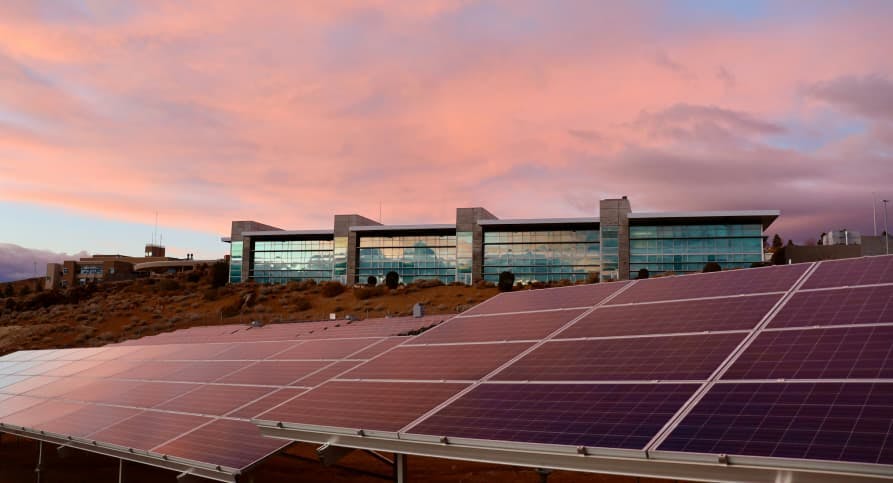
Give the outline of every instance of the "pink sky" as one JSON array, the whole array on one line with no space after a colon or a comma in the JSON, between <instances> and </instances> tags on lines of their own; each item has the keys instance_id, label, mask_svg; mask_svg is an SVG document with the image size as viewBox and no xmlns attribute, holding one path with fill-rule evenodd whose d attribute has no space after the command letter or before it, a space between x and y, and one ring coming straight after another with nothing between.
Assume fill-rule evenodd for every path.
<instances>
[{"instance_id":1,"label":"pink sky","mask_svg":"<svg viewBox=\"0 0 893 483\"><path fill-rule=\"evenodd\" d=\"M871 232L871 193L893 197L893 4L886 2L796 3L778 2L599 2L583 1L332 2L118 1L55 2L15 1L0 4L0 196L12 218L12 207L37 205L120 222L150 222L158 209L169 227L226 235L232 219L254 219L290 229L328 227L333 213L359 213L376 218L381 200L385 223L451 222L457 206L484 206L500 217L593 216L598 199L629 194L635 211L742 209L781 209L784 215L769 231L800 241L842 227ZM92 248L86 238L76 247L43 245L56 251Z\"/></svg>"}]
</instances>

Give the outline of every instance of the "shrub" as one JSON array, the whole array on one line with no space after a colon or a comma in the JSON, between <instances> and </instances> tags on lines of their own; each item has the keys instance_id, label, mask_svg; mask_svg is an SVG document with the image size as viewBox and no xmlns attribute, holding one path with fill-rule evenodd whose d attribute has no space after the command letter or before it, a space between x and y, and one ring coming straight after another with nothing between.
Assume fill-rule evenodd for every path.
<instances>
[{"instance_id":1,"label":"shrub","mask_svg":"<svg viewBox=\"0 0 893 483\"><path fill-rule=\"evenodd\" d=\"M378 281L377 282L377 278L374 276L369 276L367 279L367 285L370 286L376 286Z\"/></svg>"},{"instance_id":2,"label":"shrub","mask_svg":"<svg viewBox=\"0 0 893 483\"><path fill-rule=\"evenodd\" d=\"M509 271L504 271L499 274L499 280L497 285L500 292L511 292L515 281L515 277L513 273Z\"/></svg>"},{"instance_id":3,"label":"shrub","mask_svg":"<svg viewBox=\"0 0 893 483\"><path fill-rule=\"evenodd\" d=\"M30 294L31 292L31 288L27 285L23 285L20 290L19 295L22 296L26 296Z\"/></svg>"},{"instance_id":4,"label":"shrub","mask_svg":"<svg viewBox=\"0 0 893 483\"><path fill-rule=\"evenodd\" d=\"M312 279L305 280L294 282L289 282L289 286L292 290L297 291L305 291L313 288L317 286L317 282Z\"/></svg>"},{"instance_id":5,"label":"shrub","mask_svg":"<svg viewBox=\"0 0 893 483\"><path fill-rule=\"evenodd\" d=\"M298 297L294 302L294 306L295 310L300 311L304 311L308 310L312 308L312 304L309 299L302 297Z\"/></svg>"},{"instance_id":6,"label":"shrub","mask_svg":"<svg viewBox=\"0 0 893 483\"><path fill-rule=\"evenodd\" d=\"M429 288L443 286L444 284L440 279L434 278L436 279L416 279L413 283L416 287L421 288Z\"/></svg>"},{"instance_id":7,"label":"shrub","mask_svg":"<svg viewBox=\"0 0 893 483\"><path fill-rule=\"evenodd\" d=\"M158 284L158 289L162 291L173 291L180 290L181 286L178 281L171 279L162 279Z\"/></svg>"},{"instance_id":8,"label":"shrub","mask_svg":"<svg viewBox=\"0 0 893 483\"><path fill-rule=\"evenodd\" d=\"M533 290L546 288L546 284L542 282L538 281L532 281L527 285L528 289L529 289Z\"/></svg>"},{"instance_id":9,"label":"shrub","mask_svg":"<svg viewBox=\"0 0 893 483\"><path fill-rule=\"evenodd\" d=\"M13 297L15 294L14 288L11 283L7 283L4 288L4 289L3 293L4 297Z\"/></svg>"},{"instance_id":10,"label":"shrub","mask_svg":"<svg viewBox=\"0 0 893 483\"><path fill-rule=\"evenodd\" d=\"M647 279L650 277L650 273L648 269L646 268L641 268L638 272L637 278L640 279Z\"/></svg>"},{"instance_id":11,"label":"shrub","mask_svg":"<svg viewBox=\"0 0 893 483\"><path fill-rule=\"evenodd\" d=\"M218 288L212 287L204 291L203 296L204 301L215 301L219 299L220 295Z\"/></svg>"},{"instance_id":12,"label":"shrub","mask_svg":"<svg viewBox=\"0 0 893 483\"><path fill-rule=\"evenodd\" d=\"M341 294L345 291L345 287L340 282L334 281L330 281L325 283L321 285L321 295L329 298L334 297Z\"/></svg>"},{"instance_id":13,"label":"shrub","mask_svg":"<svg viewBox=\"0 0 893 483\"><path fill-rule=\"evenodd\" d=\"M196 283L200 281L202 276L202 273L196 270L194 270L189 272L186 276L186 281L192 283Z\"/></svg>"},{"instance_id":14,"label":"shrub","mask_svg":"<svg viewBox=\"0 0 893 483\"><path fill-rule=\"evenodd\" d=\"M716 272L722 271L722 269L719 263L715 262L707 262L704 266L702 271L703 273Z\"/></svg>"},{"instance_id":15,"label":"shrub","mask_svg":"<svg viewBox=\"0 0 893 483\"><path fill-rule=\"evenodd\" d=\"M391 271L386 274L385 279L385 283L388 288L392 290L397 288L399 284L399 275L396 271Z\"/></svg>"},{"instance_id":16,"label":"shrub","mask_svg":"<svg viewBox=\"0 0 893 483\"><path fill-rule=\"evenodd\" d=\"M229 282L229 268L226 262L222 261L216 261L211 267L209 273L210 283L212 287L223 287Z\"/></svg>"},{"instance_id":17,"label":"shrub","mask_svg":"<svg viewBox=\"0 0 893 483\"><path fill-rule=\"evenodd\" d=\"M376 286L372 287L354 287L353 291L354 297L358 300L366 300L370 298L379 296L383 295L387 293L389 289L384 286Z\"/></svg>"}]
</instances>

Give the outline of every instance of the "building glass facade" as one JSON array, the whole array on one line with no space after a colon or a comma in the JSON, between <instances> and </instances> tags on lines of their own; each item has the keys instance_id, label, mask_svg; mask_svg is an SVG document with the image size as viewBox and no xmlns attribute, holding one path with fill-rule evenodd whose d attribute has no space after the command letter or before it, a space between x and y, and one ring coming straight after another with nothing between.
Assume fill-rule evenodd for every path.
<instances>
[{"instance_id":1,"label":"building glass facade","mask_svg":"<svg viewBox=\"0 0 893 483\"><path fill-rule=\"evenodd\" d=\"M236 283L241 282L243 250L243 241L232 241L230 245L230 266L229 277L230 283Z\"/></svg>"},{"instance_id":2,"label":"building glass facade","mask_svg":"<svg viewBox=\"0 0 893 483\"><path fill-rule=\"evenodd\" d=\"M641 268L647 268L652 275L667 272L682 273L701 272L706 262L718 262L723 269L750 267L752 263L762 262L763 245L762 226L758 224L703 224L699 225L652 225L630 226L630 278L635 278Z\"/></svg>"},{"instance_id":3,"label":"building glass facade","mask_svg":"<svg viewBox=\"0 0 893 483\"><path fill-rule=\"evenodd\" d=\"M358 282L365 282L369 276L374 276L381 283L388 272L393 271L399 274L403 283L411 283L415 280L426 279L438 279L448 284L456 280L457 257L456 235L440 235L360 236L358 246Z\"/></svg>"},{"instance_id":4,"label":"building glass facade","mask_svg":"<svg viewBox=\"0 0 893 483\"><path fill-rule=\"evenodd\" d=\"M348 263L347 259L349 239L346 236L334 238L333 265L333 271L331 277L331 279L338 281L346 282Z\"/></svg>"},{"instance_id":5,"label":"building glass facade","mask_svg":"<svg viewBox=\"0 0 893 483\"><path fill-rule=\"evenodd\" d=\"M601 279L605 281L618 280L620 275L617 273L619 266L619 226L601 226L601 260L602 266Z\"/></svg>"},{"instance_id":6,"label":"building glass facade","mask_svg":"<svg viewBox=\"0 0 893 483\"><path fill-rule=\"evenodd\" d=\"M497 231L488 231L484 233L483 257L483 279L497 283L500 272L509 271L515 275L515 282L569 280L575 281L586 280L591 274L601 272L599 229L594 229L580 230Z\"/></svg>"},{"instance_id":7,"label":"building glass facade","mask_svg":"<svg viewBox=\"0 0 893 483\"><path fill-rule=\"evenodd\" d=\"M282 283L312 279L318 281L331 279L334 265L334 240L289 240L285 241L254 241L252 249L252 263L251 278L259 283Z\"/></svg>"},{"instance_id":8,"label":"building glass facade","mask_svg":"<svg viewBox=\"0 0 893 483\"><path fill-rule=\"evenodd\" d=\"M457 266L456 275L456 280L463 283L468 284L472 284L473 256L473 232L457 232L456 237Z\"/></svg>"}]
</instances>

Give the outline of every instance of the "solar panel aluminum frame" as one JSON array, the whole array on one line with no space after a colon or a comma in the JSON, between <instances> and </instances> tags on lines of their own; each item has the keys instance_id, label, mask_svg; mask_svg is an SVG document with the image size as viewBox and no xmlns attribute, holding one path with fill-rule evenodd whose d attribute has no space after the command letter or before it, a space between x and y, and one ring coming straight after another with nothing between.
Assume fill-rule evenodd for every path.
<instances>
[{"instance_id":1,"label":"solar panel aluminum frame","mask_svg":"<svg viewBox=\"0 0 893 483\"><path fill-rule=\"evenodd\" d=\"M242 470L220 466L173 457L143 450L139 450L79 437L74 437L43 431L35 431L22 427L0 423L0 431L26 438L72 448L84 451L183 473L187 473L211 480L226 483L237 483Z\"/></svg>"},{"instance_id":2,"label":"solar panel aluminum frame","mask_svg":"<svg viewBox=\"0 0 893 483\"><path fill-rule=\"evenodd\" d=\"M425 441L403 435L396 439L377 438L371 435L341 434L314 431L310 428L298 429L259 424L262 434L268 437L351 448L505 465L633 476L695 481L715 481L737 482L744 481L837 483L845 476L847 482L862 483L874 483L890 479L891 475L864 470L863 464L837 464L833 474L821 463L809 468L788 466L786 461L776 458L734 457L721 464L714 454L709 462L668 454L655 455L642 451L634 457L591 453L567 452L565 446L560 452L551 452L538 445L500 442L499 447L479 446L480 440L449 438L445 443L439 440Z\"/></svg>"}]
</instances>

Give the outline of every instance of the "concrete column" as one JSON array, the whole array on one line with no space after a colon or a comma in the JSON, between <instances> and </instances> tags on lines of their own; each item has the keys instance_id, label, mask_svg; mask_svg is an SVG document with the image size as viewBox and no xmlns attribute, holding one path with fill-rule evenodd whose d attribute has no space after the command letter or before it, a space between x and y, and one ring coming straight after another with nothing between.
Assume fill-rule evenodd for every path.
<instances>
[{"instance_id":1,"label":"concrete column","mask_svg":"<svg viewBox=\"0 0 893 483\"><path fill-rule=\"evenodd\" d=\"M472 283L476 282L483 279L483 230L478 220L486 220L499 219L483 207L474 207L472 208L457 208L456 223L457 238L461 232L472 232Z\"/></svg>"},{"instance_id":2,"label":"concrete column","mask_svg":"<svg viewBox=\"0 0 893 483\"><path fill-rule=\"evenodd\" d=\"M618 259L617 268L619 280L627 280L629 277L630 255L629 244L629 225L628 216L631 211L631 207L626 195L619 199L606 199L600 201L600 230L603 232L605 227L612 227L617 229L617 238L618 246L617 251ZM606 251L603 244L602 251L604 254ZM605 267L603 260L603 271Z\"/></svg>"}]
</instances>

